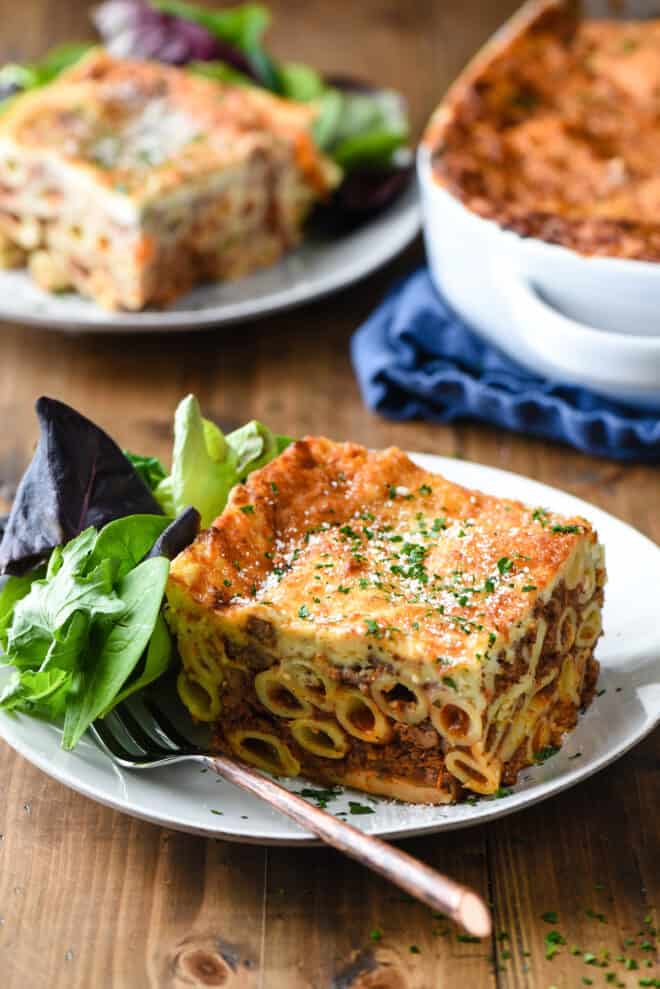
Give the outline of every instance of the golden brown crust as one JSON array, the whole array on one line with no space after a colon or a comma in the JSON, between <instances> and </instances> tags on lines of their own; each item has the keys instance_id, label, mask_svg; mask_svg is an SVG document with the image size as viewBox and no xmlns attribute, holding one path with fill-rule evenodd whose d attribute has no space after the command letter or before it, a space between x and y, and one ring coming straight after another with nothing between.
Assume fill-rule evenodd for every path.
<instances>
[{"instance_id":1,"label":"golden brown crust","mask_svg":"<svg viewBox=\"0 0 660 989\"><path fill-rule=\"evenodd\" d=\"M179 588L198 608L211 609L224 625L241 627L255 616L303 637L319 632L337 642L362 643L365 652L376 648L412 659L440 657L448 664L485 651L491 633L507 637L526 614L579 542L596 540L586 520L533 514L533 510L519 502L500 499L460 487L417 466L396 447L374 453L352 443L337 444L323 438L310 438L293 444L281 456L234 489L228 508L171 566L170 589Z\"/></svg>"},{"instance_id":2,"label":"golden brown crust","mask_svg":"<svg viewBox=\"0 0 660 989\"><path fill-rule=\"evenodd\" d=\"M575 5L554 0L531 3L488 45L459 78L432 119L425 140L433 154L434 173L438 182L476 213L516 232L566 246L580 253L656 261L660 258L660 190L657 177L660 160L659 91L660 21L576 20Z\"/></svg>"},{"instance_id":3,"label":"golden brown crust","mask_svg":"<svg viewBox=\"0 0 660 989\"><path fill-rule=\"evenodd\" d=\"M90 174L100 187L120 191L138 203L167 194L184 182L194 181L244 158L245 146L260 141L266 150L273 136L296 147L297 165L321 193L328 186L325 162L313 143L309 132L317 111L310 105L283 100L255 87L224 84L160 63L115 58L101 48L95 49L47 87L21 96L3 115L0 132L27 150L47 150Z\"/></svg>"}]
</instances>

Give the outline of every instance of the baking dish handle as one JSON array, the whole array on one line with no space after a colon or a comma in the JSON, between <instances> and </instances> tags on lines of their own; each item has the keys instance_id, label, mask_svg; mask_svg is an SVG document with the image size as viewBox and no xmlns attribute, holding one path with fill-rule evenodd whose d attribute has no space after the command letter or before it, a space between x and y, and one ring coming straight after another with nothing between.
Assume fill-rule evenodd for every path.
<instances>
[{"instance_id":1,"label":"baking dish handle","mask_svg":"<svg viewBox=\"0 0 660 989\"><path fill-rule=\"evenodd\" d=\"M563 377L597 390L611 391L613 383L619 388L655 394L660 404L660 338L614 333L581 323L563 314L544 299L525 273L517 269L512 259L505 257L496 260L493 266L493 275L522 349L532 360L535 356L545 368L553 367L555 377Z\"/></svg>"}]
</instances>

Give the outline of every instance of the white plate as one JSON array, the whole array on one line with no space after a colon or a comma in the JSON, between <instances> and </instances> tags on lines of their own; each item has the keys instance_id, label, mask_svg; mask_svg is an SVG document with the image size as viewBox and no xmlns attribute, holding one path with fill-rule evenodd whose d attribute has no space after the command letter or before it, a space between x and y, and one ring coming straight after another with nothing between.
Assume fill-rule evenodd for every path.
<instances>
[{"instance_id":1,"label":"white plate","mask_svg":"<svg viewBox=\"0 0 660 989\"><path fill-rule=\"evenodd\" d=\"M331 236L312 235L295 251L273 266L236 281L200 286L180 299L169 309L136 313L111 313L74 293L50 294L40 290L24 270L0 271L0 320L30 324L60 331L79 332L154 332L201 329L257 318L310 301L349 285L388 262L413 240L420 228L420 208L415 180L411 182L407 190L389 207L369 222L350 234Z\"/></svg>"},{"instance_id":2,"label":"white plate","mask_svg":"<svg viewBox=\"0 0 660 989\"><path fill-rule=\"evenodd\" d=\"M582 514L595 524L606 549L609 576L604 617L605 635L597 649L602 669L598 688L606 692L596 698L560 752L541 766L525 771L511 796L448 807L437 807L400 804L347 791L329 804L330 811L347 811L349 798L371 807L374 813L347 817L367 832L396 838L463 827L494 819L542 800L590 776L625 752L660 723L660 624L657 620L658 588L660 584L660 549L635 530L604 512L558 490L520 476L481 465L427 455L414 455L414 459L427 469L443 473L453 481L569 514ZM149 772L120 771L86 738L72 754L60 750L57 730L29 718L0 715L0 733L13 748L49 775L93 799L131 815L171 828L241 841L268 844L298 844L310 841L312 837L260 802L191 764ZM287 785L299 792L306 783L294 779ZM0 672L0 688L7 672Z\"/></svg>"}]
</instances>

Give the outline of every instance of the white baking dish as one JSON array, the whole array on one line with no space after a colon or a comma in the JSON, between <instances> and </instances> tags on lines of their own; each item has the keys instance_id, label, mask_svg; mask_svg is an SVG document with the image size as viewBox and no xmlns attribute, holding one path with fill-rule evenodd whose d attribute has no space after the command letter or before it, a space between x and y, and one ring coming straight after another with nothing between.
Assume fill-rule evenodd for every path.
<instances>
[{"instance_id":1,"label":"white baking dish","mask_svg":"<svg viewBox=\"0 0 660 989\"><path fill-rule=\"evenodd\" d=\"M455 310L478 332L530 370L555 380L581 385L613 399L660 409L660 264L609 257L584 257L566 248L532 238L524 238L476 215L449 193L433 178L430 149L422 144L417 159L427 251L432 277Z\"/></svg>"}]
</instances>

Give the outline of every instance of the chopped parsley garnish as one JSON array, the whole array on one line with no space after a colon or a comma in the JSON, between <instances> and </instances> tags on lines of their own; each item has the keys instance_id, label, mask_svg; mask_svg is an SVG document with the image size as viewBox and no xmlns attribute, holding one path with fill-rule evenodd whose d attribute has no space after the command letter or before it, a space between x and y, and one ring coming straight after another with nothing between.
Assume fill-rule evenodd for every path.
<instances>
[{"instance_id":1,"label":"chopped parsley garnish","mask_svg":"<svg viewBox=\"0 0 660 989\"><path fill-rule=\"evenodd\" d=\"M551 532L557 534L578 534L582 532L582 526L574 524L568 525L557 525L559 524L551 526Z\"/></svg>"},{"instance_id":2,"label":"chopped parsley garnish","mask_svg":"<svg viewBox=\"0 0 660 989\"><path fill-rule=\"evenodd\" d=\"M429 485L425 484L422 484L419 489L419 493L423 495L429 495L432 493L432 489Z\"/></svg>"},{"instance_id":3,"label":"chopped parsley garnish","mask_svg":"<svg viewBox=\"0 0 660 989\"><path fill-rule=\"evenodd\" d=\"M346 594L350 593L351 588L348 586L338 585L337 590L339 593Z\"/></svg>"},{"instance_id":4,"label":"chopped parsley garnish","mask_svg":"<svg viewBox=\"0 0 660 989\"><path fill-rule=\"evenodd\" d=\"M559 946L566 944L566 939L556 930L552 930L544 937L545 951L545 958L550 961L559 950Z\"/></svg>"},{"instance_id":5,"label":"chopped parsley garnish","mask_svg":"<svg viewBox=\"0 0 660 989\"><path fill-rule=\"evenodd\" d=\"M544 528L547 524L547 521L549 513L546 509L542 508L536 508L532 513L532 519L539 522Z\"/></svg>"},{"instance_id":6,"label":"chopped parsley garnish","mask_svg":"<svg viewBox=\"0 0 660 989\"><path fill-rule=\"evenodd\" d=\"M358 802L353 801L349 801L349 810L352 815L359 815L372 814L375 812L374 809Z\"/></svg>"},{"instance_id":7,"label":"chopped parsley garnish","mask_svg":"<svg viewBox=\"0 0 660 989\"><path fill-rule=\"evenodd\" d=\"M378 928L374 928L370 933L370 937L372 941L380 941L383 936L383 931Z\"/></svg>"},{"instance_id":8,"label":"chopped parsley garnish","mask_svg":"<svg viewBox=\"0 0 660 989\"><path fill-rule=\"evenodd\" d=\"M240 511L246 514L254 514L254 505L250 504L247 504L240 507Z\"/></svg>"},{"instance_id":9,"label":"chopped parsley garnish","mask_svg":"<svg viewBox=\"0 0 660 989\"><path fill-rule=\"evenodd\" d=\"M364 621L367 628L367 636L381 637L382 633L378 624L374 619L365 619Z\"/></svg>"},{"instance_id":10,"label":"chopped parsley garnish","mask_svg":"<svg viewBox=\"0 0 660 989\"><path fill-rule=\"evenodd\" d=\"M501 576L506 573L507 573L511 570L513 566L513 562L507 557L501 557L497 562L497 568Z\"/></svg>"},{"instance_id":11,"label":"chopped parsley garnish","mask_svg":"<svg viewBox=\"0 0 660 989\"><path fill-rule=\"evenodd\" d=\"M458 689L455 681L452 677L448 676L443 676L442 681L445 685L449 687L455 691Z\"/></svg>"},{"instance_id":12,"label":"chopped parsley garnish","mask_svg":"<svg viewBox=\"0 0 660 989\"><path fill-rule=\"evenodd\" d=\"M343 792L341 787L331 787L326 789L305 788L296 795L298 795L315 801L320 809L325 809L329 801L336 798Z\"/></svg>"},{"instance_id":13,"label":"chopped parsley garnish","mask_svg":"<svg viewBox=\"0 0 660 989\"><path fill-rule=\"evenodd\" d=\"M438 532L447 529L447 525L445 517L438 517L433 520L432 528L433 532Z\"/></svg>"},{"instance_id":14,"label":"chopped parsley garnish","mask_svg":"<svg viewBox=\"0 0 660 989\"><path fill-rule=\"evenodd\" d=\"M464 943L480 943L480 938L471 935L463 934L457 934L455 939L459 942Z\"/></svg>"},{"instance_id":15,"label":"chopped parsley garnish","mask_svg":"<svg viewBox=\"0 0 660 989\"><path fill-rule=\"evenodd\" d=\"M538 751L534 756L534 761L538 763L543 763L548 759L557 754L561 750L557 747L549 745ZM556 921L548 921L550 922L557 922Z\"/></svg>"},{"instance_id":16,"label":"chopped parsley garnish","mask_svg":"<svg viewBox=\"0 0 660 989\"><path fill-rule=\"evenodd\" d=\"M525 592L529 592L537 590L537 586L535 585L526 585L522 587L522 591Z\"/></svg>"},{"instance_id":17,"label":"chopped parsley garnish","mask_svg":"<svg viewBox=\"0 0 660 989\"><path fill-rule=\"evenodd\" d=\"M230 579L225 578L223 581L224 586L226 587L230 587L232 583Z\"/></svg>"},{"instance_id":18,"label":"chopped parsley garnish","mask_svg":"<svg viewBox=\"0 0 660 989\"><path fill-rule=\"evenodd\" d=\"M413 944L409 946L409 952L412 954L421 954L421 950L418 946Z\"/></svg>"},{"instance_id":19,"label":"chopped parsley garnish","mask_svg":"<svg viewBox=\"0 0 660 989\"><path fill-rule=\"evenodd\" d=\"M270 484L271 490L274 494L278 494L280 492L276 483L271 481Z\"/></svg>"},{"instance_id":20,"label":"chopped parsley garnish","mask_svg":"<svg viewBox=\"0 0 660 989\"><path fill-rule=\"evenodd\" d=\"M310 614L308 606L304 604L300 606L298 612L298 616L303 619L308 618Z\"/></svg>"},{"instance_id":21,"label":"chopped parsley garnish","mask_svg":"<svg viewBox=\"0 0 660 989\"><path fill-rule=\"evenodd\" d=\"M604 914L595 912L593 909L590 908L585 911L586 916L592 919L598 920L600 922L606 924L608 920Z\"/></svg>"},{"instance_id":22,"label":"chopped parsley garnish","mask_svg":"<svg viewBox=\"0 0 660 989\"><path fill-rule=\"evenodd\" d=\"M554 911L547 911L541 915L541 919L545 922L551 924L558 924L558 914Z\"/></svg>"},{"instance_id":23,"label":"chopped parsley garnish","mask_svg":"<svg viewBox=\"0 0 660 989\"><path fill-rule=\"evenodd\" d=\"M220 810L215 809L211 808L210 811L213 815L223 816L223 812Z\"/></svg>"}]
</instances>

